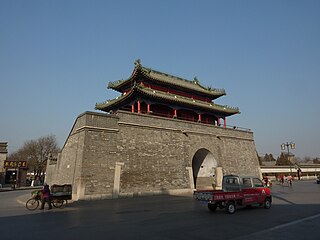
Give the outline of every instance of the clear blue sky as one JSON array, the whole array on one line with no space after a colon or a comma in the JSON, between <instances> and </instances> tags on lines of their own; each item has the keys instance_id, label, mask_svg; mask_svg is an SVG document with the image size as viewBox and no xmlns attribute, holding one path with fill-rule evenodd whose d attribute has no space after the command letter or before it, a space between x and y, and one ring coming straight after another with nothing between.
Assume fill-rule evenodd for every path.
<instances>
[{"instance_id":1,"label":"clear blue sky","mask_svg":"<svg viewBox=\"0 0 320 240\"><path fill-rule=\"evenodd\" d=\"M108 82L128 78L134 67L134 61L139 58L144 66L189 79L197 77L202 85L225 89L228 95L221 98L216 102L240 108L241 114L228 118L228 124L249 128L254 132L256 146L259 154L271 153L277 156L281 153L280 144L289 141L296 142L296 149L292 152L299 157L320 157L319 95L320 85L320 1L283 1L262 1L166 0L159 1L123 0L111 1L83 0L28 1L0 0L0 83L1 94L0 141L8 142L10 152L17 150L25 141L52 134L56 135L59 145L63 145L77 116L83 112L94 110L95 104L115 97L119 94L106 88Z\"/></svg>"}]
</instances>

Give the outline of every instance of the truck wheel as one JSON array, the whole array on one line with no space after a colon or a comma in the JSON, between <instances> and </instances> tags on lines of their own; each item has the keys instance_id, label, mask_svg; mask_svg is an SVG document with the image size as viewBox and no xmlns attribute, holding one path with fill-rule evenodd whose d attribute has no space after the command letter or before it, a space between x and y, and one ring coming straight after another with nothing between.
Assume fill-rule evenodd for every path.
<instances>
[{"instance_id":1,"label":"truck wheel","mask_svg":"<svg viewBox=\"0 0 320 240\"><path fill-rule=\"evenodd\" d=\"M234 214L236 210L235 203L233 202L228 202L226 206L226 209L227 213L232 214Z\"/></svg>"},{"instance_id":2,"label":"truck wheel","mask_svg":"<svg viewBox=\"0 0 320 240\"><path fill-rule=\"evenodd\" d=\"M264 202L264 208L267 209L271 208L271 202L270 198L266 198Z\"/></svg>"},{"instance_id":3,"label":"truck wheel","mask_svg":"<svg viewBox=\"0 0 320 240\"><path fill-rule=\"evenodd\" d=\"M208 203L208 209L213 212L217 209L217 205L215 204Z\"/></svg>"}]
</instances>

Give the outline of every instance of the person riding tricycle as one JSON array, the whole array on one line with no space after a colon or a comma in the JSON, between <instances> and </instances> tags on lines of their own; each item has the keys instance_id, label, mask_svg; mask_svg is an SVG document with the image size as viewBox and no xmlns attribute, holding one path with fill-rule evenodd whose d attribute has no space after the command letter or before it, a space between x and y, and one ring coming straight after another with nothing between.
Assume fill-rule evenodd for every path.
<instances>
[{"instance_id":1,"label":"person riding tricycle","mask_svg":"<svg viewBox=\"0 0 320 240\"><path fill-rule=\"evenodd\" d=\"M49 185L45 184L42 190L31 191L31 196L32 196L26 203L26 208L29 210L33 210L37 209L41 201L41 205L40 209L43 210L44 208L45 203L47 202L49 209L52 209L52 205L57 208L61 208L67 204L67 201L72 199L72 188L70 184L58 185L53 185L50 191Z\"/></svg>"}]
</instances>

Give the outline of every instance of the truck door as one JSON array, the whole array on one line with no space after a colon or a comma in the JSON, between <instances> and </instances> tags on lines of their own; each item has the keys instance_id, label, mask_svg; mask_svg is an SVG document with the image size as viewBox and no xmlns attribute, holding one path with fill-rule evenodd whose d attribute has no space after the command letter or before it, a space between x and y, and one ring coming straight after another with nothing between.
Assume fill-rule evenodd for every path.
<instances>
[{"instance_id":1,"label":"truck door","mask_svg":"<svg viewBox=\"0 0 320 240\"><path fill-rule=\"evenodd\" d=\"M264 197L265 199L266 194L263 182L258 178L252 178L253 187L257 190L258 193L257 198L257 203L263 203L264 201Z\"/></svg>"},{"instance_id":2,"label":"truck door","mask_svg":"<svg viewBox=\"0 0 320 240\"><path fill-rule=\"evenodd\" d=\"M244 198L243 204L246 205L250 205L256 203L260 203L261 201L261 191L255 187L255 181L252 181L252 178L247 177L249 178L244 177L243 179L242 177L242 190ZM263 187L263 184L262 185Z\"/></svg>"}]
</instances>

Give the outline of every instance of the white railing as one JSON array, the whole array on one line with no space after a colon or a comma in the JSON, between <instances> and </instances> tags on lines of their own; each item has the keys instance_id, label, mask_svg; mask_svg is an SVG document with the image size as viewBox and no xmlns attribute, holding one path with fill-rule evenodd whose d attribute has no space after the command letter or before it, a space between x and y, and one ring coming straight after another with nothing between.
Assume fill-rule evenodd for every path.
<instances>
[{"instance_id":1,"label":"white railing","mask_svg":"<svg viewBox=\"0 0 320 240\"><path fill-rule=\"evenodd\" d=\"M261 173L264 175L270 176L272 179L272 176L278 176L282 174L287 175L291 175L297 177L298 175L298 171L299 167L301 171L300 177L301 175L300 179L305 180L312 180L316 179L317 176L320 175L320 164L311 165L289 166L260 166Z\"/></svg>"}]
</instances>

